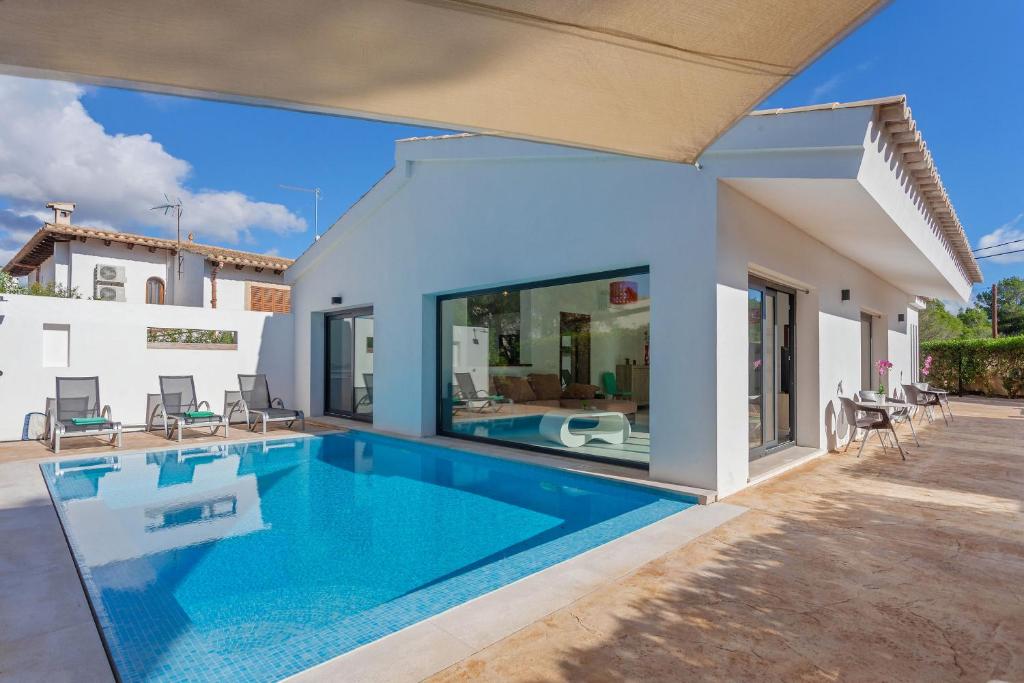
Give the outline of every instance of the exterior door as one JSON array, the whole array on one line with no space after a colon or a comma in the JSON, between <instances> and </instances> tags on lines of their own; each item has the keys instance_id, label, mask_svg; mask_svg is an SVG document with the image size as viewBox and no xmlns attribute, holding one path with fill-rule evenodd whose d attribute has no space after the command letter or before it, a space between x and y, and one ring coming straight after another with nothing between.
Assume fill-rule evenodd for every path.
<instances>
[{"instance_id":1,"label":"exterior door","mask_svg":"<svg viewBox=\"0 0 1024 683\"><path fill-rule=\"evenodd\" d=\"M873 340L873 319L870 314L862 312L860 316L861 366L861 390L870 391L874 389L873 384L874 377L872 348Z\"/></svg>"},{"instance_id":2,"label":"exterior door","mask_svg":"<svg viewBox=\"0 0 1024 683\"><path fill-rule=\"evenodd\" d=\"M325 394L324 398L325 414L343 417L372 421L373 401L373 309L360 309L327 315L325 327Z\"/></svg>"},{"instance_id":3,"label":"exterior door","mask_svg":"<svg viewBox=\"0 0 1024 683\"><path fill-rule=\"evenodd\" d=\"M795 291L751 278L748 289L748 419L750 458L755 459L794 442L795 382Z\"/></svg>"}]
</instances>

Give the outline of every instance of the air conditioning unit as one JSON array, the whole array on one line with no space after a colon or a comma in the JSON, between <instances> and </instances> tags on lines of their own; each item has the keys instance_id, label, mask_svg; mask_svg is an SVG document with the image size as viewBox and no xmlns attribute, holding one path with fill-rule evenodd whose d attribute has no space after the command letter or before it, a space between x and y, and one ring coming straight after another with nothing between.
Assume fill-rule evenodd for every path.
<instances>
[{"instance_id":1,"label":"air conditioning unit","mask_svg":"<svg viewBox=\"0 0 1024 683\"><path fill-rule=\"evenodd\" d=\"M126 302L125 292L125 288L123 284L117 284L97 282L95 288L94 300L103 301L111 301Z\"/></svg>"},{"instance_id":2,"label":"air conditioning unit","mask_svg":"<svg viewBox=\"0 0 1024 683\"><path fill-rule=\"evenodd\" d=\"M98 283L103 283L124 285L125 281L125 267L107 264L98 264L95 268L95 281Z\"/></svg>"}]
</instances>

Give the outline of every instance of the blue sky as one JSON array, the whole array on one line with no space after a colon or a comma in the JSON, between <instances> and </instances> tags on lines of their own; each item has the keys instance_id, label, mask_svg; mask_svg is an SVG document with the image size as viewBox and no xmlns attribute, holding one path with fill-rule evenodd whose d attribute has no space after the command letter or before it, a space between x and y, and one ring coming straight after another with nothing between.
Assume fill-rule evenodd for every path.
<instances>
[{"instance_id":1,"label":"blue sky","mask_svg":"<svg viewBox=\"0 0 1024 683\"><path fill-rule=\"evenodd\" d=\"M0 85L0 100L9 124L21 111L36 146L23 149L17 158L38 157L38 165L23 170L23 182L0 184L0 261L39 223L40 197L78 201L75 222L157 234L170 229L170 220L147 210L166 193L184 198L184 229L194 231L198 240L296 257L312 239L312 197L278 188L280 183L323 188L320 221L322 231L392 166L395 139L439 132L429 129L108 89L39 82L22 87L6 78ZM1019 122L1024 103L1024 52L1019 45L1024 23L1024 3L1008 0L968 3L952 1L896 0L768 99L761 107L777 107L905 94L971 240L976 245L988 234L988 244L1024 236L1024 174L1019 154L1024 148L1024 126ZM53 162L69 144L81 146L95 161L95 172L85 178L55 173ZM1024 252L999 262L981 261L987 281L1024 272ZM16 143L0 134L0 156ZM122 174L113 182L104 169L119 167Z\"/></svg>"}]
</instances>

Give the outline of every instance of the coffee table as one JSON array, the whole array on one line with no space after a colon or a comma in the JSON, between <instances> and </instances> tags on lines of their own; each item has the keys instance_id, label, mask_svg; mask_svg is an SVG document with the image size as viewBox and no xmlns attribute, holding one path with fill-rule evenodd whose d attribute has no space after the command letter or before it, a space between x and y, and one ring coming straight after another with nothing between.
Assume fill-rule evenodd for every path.
<instances>
[{"instance_id":1,"label":"coffee table","mask_svg":"<svg viewBox=\"0 0 1024 683\"><path fill-rule=\"evenodd\" d=\"M622 444L631 436L630 423L623 413L594 411L549 411L542 416L539 428L540 434L550 440L570 448L580 447L593 440L597 440L611 444ZM574 420L596 421L597 425L586 427L571 425Z\"/></svg>"}]
</instances>

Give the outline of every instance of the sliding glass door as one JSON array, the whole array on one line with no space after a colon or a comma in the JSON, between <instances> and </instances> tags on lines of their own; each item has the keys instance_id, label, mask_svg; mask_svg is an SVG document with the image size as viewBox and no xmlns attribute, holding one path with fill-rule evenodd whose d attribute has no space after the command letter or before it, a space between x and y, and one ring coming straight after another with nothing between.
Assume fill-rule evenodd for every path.
<instances>
[{"instance_id":1,"label":"sliding glass door","mask_svg":"<svg viewBox=\"0 0 1024 683\"><path fill-rule=\"evenodd\" d=\"M795 379L794 374L795 310L795 293L787 288L772 285L752 277L748 289L748 418L750 458L754 459L794 442Z\"/></svg>"},{"instance_id":2,"label":"sliding glass door","mask_svg":"<svg viewBox=\"0 0 1024 683\"><path fill-rule=\"evenodd\" d=\"M325 414L371 421L373 408L373 309L359 309L330 315L326 317L325 334Z\"/></svg>"}]
</instances>

